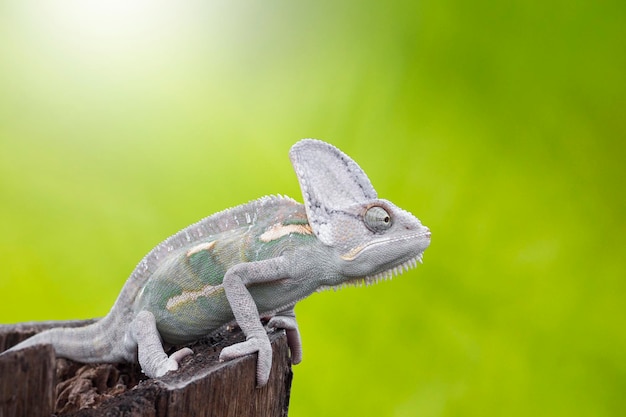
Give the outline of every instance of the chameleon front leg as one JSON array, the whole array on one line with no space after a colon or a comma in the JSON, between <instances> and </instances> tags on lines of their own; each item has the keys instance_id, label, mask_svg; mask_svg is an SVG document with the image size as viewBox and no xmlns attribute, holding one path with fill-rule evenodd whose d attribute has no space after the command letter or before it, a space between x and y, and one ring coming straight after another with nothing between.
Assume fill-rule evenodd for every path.
<instances>
[{"instance_id":1,"label":"chameleon front leg","mask_svg":"<svg viewBox=\"0 0 626 417\"><path fill-rule=\"evenodd\" d=\"M268 382L272 360L272 351L269 339L260 319L257 307L246 285L270 282L288 278L288 274L285 260L281 257L261 261L238 264L229 269L224 276L223 283L225 293L235 318L238 324L246 336L246 341L224 348L220 354L220 360L231 359L258 352L256 377L258 386L263 386Z\"/></svg>"},{"instance_id":2,"label":"chameleon front leg","mask_svg":"<svg viewBox=\"0 0 626 417\"><path fill-rule=\"evenodd\" d=\"M138 313L131 324L131 335L137 344L138 354L138 359L144 374L151 378L161 377L169 371L178 369L180 360L189 355L193 354L192 350L188 348L184 348L175 352L169 357L164 351L159 333L158 332L154 315L150 312L145 310Z\"/></svg>"}]
</instances>

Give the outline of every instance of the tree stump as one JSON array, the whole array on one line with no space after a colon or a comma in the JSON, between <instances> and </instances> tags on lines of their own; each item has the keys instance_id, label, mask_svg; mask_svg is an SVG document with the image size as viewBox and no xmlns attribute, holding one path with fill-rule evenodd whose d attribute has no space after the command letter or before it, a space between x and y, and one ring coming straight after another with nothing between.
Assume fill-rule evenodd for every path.
<instances>
[{"instance_id":1,"label":"tree stump","mask_svg":"<svg viewBox=\"0 0 626 417\"><path fill-rule=\"evenodd\" d=\"M256 356L252 355L220 363L218 357L222 348L245 339L241 330L223 330L190 346L195 354L182 360L180 369L157 379L148 379L141 372L138 364L80 364L66 359L56 358L50 346L37 346L0 356L0 417L19 416L131 416L135 417L212 416L287 416L292 375L287 342L284 331L274 331L269 334L273 349L273 362L269 383L263 388L256 388ZM37 332L53 327L83 326L94 321L25 323L14 325L0 325L0 352L5 350Z\"/></svg>"}]
</instances>

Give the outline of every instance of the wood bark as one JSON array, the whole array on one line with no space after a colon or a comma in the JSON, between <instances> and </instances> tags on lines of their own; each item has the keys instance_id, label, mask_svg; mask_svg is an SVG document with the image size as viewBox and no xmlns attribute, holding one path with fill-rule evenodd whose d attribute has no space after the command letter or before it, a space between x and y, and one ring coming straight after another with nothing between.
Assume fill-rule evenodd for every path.
<instances>
[{"instance_id":1,"label":"wood bark","mask_svg":"<svg viewBox=\"0 0 626 417\"><path fill-rule=\"evenodd\" d=\"M273 349L273 362L269 383L263 388L256 388L256 356L252 355L225 362L219 362L219 352L224 347L245 339L240 329L224 331L188 346L194 350L194 355L184 359L179 370L158 379L148 379L141 373L138 364L79 364L66 359L57 359L51 346L37 346L0 356L0 417L25 416L131 416L135 417L214 416L287 416L292 375L287 342L283 330L269 333ZM93 321L26 323L15 325L0 325L0 352L35 333L51 327L84 325Z\"/></svg>"}]
</instances>

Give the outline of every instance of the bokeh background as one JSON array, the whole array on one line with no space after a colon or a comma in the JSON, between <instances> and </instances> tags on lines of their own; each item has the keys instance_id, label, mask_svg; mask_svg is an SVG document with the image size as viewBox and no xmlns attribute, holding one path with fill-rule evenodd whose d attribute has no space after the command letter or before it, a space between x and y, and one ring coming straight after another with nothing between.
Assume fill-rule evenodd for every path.
<instances>
[{"instance_id":1,"label":"bokeh background","mask_svg":"<svg viewBox=\"0 0 626 417\"><path fill-rule=\"evenodd\" d=\"M624 3L616 1L344 1L235 1L61 0L52 2L10 1L0 2L0 323L104 316L136 263L159 241L204 216L267 194L279 193L302 199L286 153L298 138L315 137L332 142L354 158L368 174L380 195L411 211L433 230L433 238L423 266L371 288L353 288L314 295L297 306L305 350L303 363L295 368L290 416L619 416L626 411L625 203L624 180L626 117L626 43Z\"/></svg>"}]
</instances>

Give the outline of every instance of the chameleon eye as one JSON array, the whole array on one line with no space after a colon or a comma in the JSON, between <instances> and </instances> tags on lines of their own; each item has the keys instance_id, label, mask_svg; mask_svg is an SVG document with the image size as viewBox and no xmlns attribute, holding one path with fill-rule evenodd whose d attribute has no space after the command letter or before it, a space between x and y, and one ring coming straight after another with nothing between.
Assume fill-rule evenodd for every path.
<instances>
[{"instance_id":1,"label":"chameleon eye","mask_svg":"<svg viewBox=\"0 0 626 417\"><path fill-rule=\"evenodd\" d=\"M386 210L379 206L374 206L367 209L364 215L363 219L367 228L374 232L381 232L386 230L390 228L392 224L391 218L389 214Z\"/></svg>"}]
</instances>

